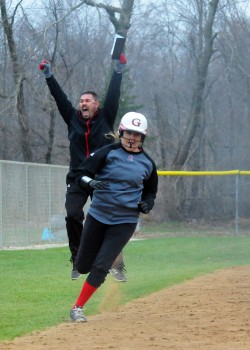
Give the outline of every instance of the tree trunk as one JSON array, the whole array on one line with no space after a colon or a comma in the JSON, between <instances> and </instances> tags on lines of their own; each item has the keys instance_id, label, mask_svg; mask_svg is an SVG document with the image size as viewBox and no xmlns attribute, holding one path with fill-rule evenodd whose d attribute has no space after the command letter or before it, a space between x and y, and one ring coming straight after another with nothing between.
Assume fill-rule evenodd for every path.
<instances>
[{"instance_id":1,"label":"tree trunk","mask_svg":"<svg viewBox=\"0 0 250 350\"><path fill-rule=\"evenodd\" d=\"M51 164L52 162L52 152L54 143L55 133L55 127L56 113L55 109L50 109L50 120L49 133L49 137L47 149L47 152L45 156L46 162L46 164Z\"/></svg>"},{"instance_id":2,"label":"tree trunk","mask_svg":"<svg viewBox=\"0 0 250 350\"><path fill-rule=\"evenodd\" d=\"M178 170L182 168L186 161L188 157L192 143L201 125L203 97L205 87L209 64L213 53L213 44L215 37L213 34L213 26L219 0L212 0L209 5L209 10L207 22L204 28L204 47L200 47L200 53L197 66L197 75L194 88L192 99L190 116L185 133L181 139L178 151L173 161L172 168Z\"/></svg>"},{"instance_id":3,"label":"tree trunk","mask_svg":"<svg viewBox=\"0 0 250 350\"><path fill-rule=\"evenodd\" d=\"M0 0L1 14L2 21L5 35L6 35L12 64L13 80L14 80L16 97L16 107L19 125L21 133L21 145L23 157L23 160L28 162L32 160L32 155L30 146L29 135L29 126L28 117L26 113L25 107L24 94L24 86L23 84L24 80L20 66L18 60L16 45L14 38L12 27L12 22L14 21L9 21L6 9L6 0Z\"/></svg>"}]
</instances>

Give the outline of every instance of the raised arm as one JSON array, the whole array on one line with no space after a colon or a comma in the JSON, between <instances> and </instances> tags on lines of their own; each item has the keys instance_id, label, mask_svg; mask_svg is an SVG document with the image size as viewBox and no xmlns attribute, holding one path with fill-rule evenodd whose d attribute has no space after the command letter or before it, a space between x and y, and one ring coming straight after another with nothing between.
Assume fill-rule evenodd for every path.
<instances>
[{"instance_id":1,"label":"raised arm","mask_svg":"<svg viewBox=\"0 0 250 350\"><path fill-rule=\"evenodd\" d=\"M59 111L65 122L68 124L71 112L74 108L59 84L58 83L53 74L51 70L51 66L49 62L45 60L41 62L39 67L42 71L43 72L46 79L46 82L53 97L54 98L57 105Z\"/></svg>"},{"instance_id":2,"label":"raised arm","mask_svg":"<svg viewBox=\"0 0 250 350\"><path fill-rule=\"evenodd\" d=\"M114 65L114 71L111 78L108 89L103 106L104 117L105 117L110 128L113 129L119 106L119 102L121 90L122 74L122 73L127 62L127 60L124 54L121 54L121 55L119 60L115 60Z\"/></svg>"}]
</instances>

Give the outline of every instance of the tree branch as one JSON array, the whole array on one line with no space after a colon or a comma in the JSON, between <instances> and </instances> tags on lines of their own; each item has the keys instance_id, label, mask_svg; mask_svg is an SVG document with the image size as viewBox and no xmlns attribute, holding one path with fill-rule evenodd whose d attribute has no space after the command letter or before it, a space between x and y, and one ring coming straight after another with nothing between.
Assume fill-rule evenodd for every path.
<instances>
[{"instance_id":1,"label":"tree branch","mask_svg":"<svg viewBox=\"0 0 250 350\"><path fill-rule=\"evenodd\" d=\"M117 24L117 20L115 18L114 14L117 13L121 13L122 11L122 9L117 7L107 5L100 3L96 3L95 1L89 0L82 0L76 5L72 7L70 7L70 9L66 14L56 21L47 27L44 34L45 35L48 29L54 25L59 23L63 21L66 18L74 11L80 7L84 4L94 7L105 9L109 15L109 17L111 21L114 25Z\"/></svg>"}]
</instances>

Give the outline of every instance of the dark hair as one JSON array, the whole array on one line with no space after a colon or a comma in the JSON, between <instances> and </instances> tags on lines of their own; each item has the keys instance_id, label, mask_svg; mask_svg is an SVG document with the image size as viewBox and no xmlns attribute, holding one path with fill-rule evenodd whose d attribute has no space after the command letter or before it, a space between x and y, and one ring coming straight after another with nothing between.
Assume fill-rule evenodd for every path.
<instances>
[{"instance_id":1,"label":"dark hair","mask_svg":"<svg viewBox=\"0 0 250 350\"><path fill-rule=\"evenodd\" d=\"M96 92L89 90L88 91L84 91L81 95L81 96L87 94L91 94L97 102L98 98L98 94Z\"/></svg>"}]
</instances>

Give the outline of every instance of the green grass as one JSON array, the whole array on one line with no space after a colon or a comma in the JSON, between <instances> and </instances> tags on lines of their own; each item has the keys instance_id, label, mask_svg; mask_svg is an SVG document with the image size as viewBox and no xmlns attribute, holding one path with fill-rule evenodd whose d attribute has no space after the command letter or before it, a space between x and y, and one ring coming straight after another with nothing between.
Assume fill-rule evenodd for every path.
<instances>
[{"instance_id":1,"label":"green grass","mask_svg":"<svg viewBox=\"0 0 250 350\"><path fill-rule=\"evenodd\" d=\"M217 222L207 223L196 221L192 222L174 221L167 221L160 224L145 222L145 224L142 220L141 224L143 235L153 234L155 236L156 233L165 237L174 236L178 235L179 236L203 236L214 235L218 236L220 234L225 235L229 235L236 234L236 229L234 221L221 222ZM242 223L238 227L238 229L242 235L249 234L249 224L245 228Z\"/></svg>"},{"instance_id":2,"label":"green grass","mask_svg":"<svg viewBox=\"0 0 250 350\"><path fill-rule=\"evenodd\" d=\"M147 240L131 241L125 249L125 260L127 271L127 283L120 283L113 281L112 277L108 276L107 281L93 296L88 303L85 312L87 316L100 312L99 308L108 294L113 294L110 299L116 299L116 294L120 294L120 299L115 303L122 304L161 289L225 267L244 265L250 265L250 257L249 250L250 236L213 236L211 237L180 237L156 238ZM68 247L41 250L0 251L1 266L0 275L0 315L0 340L7 340L36 330L40 330L69 320L69 310L75 301L80 291L85 277L83 276L77 281L70 281L71 265L68 261L69 257Z\"/></svg>"}]
</instances>

